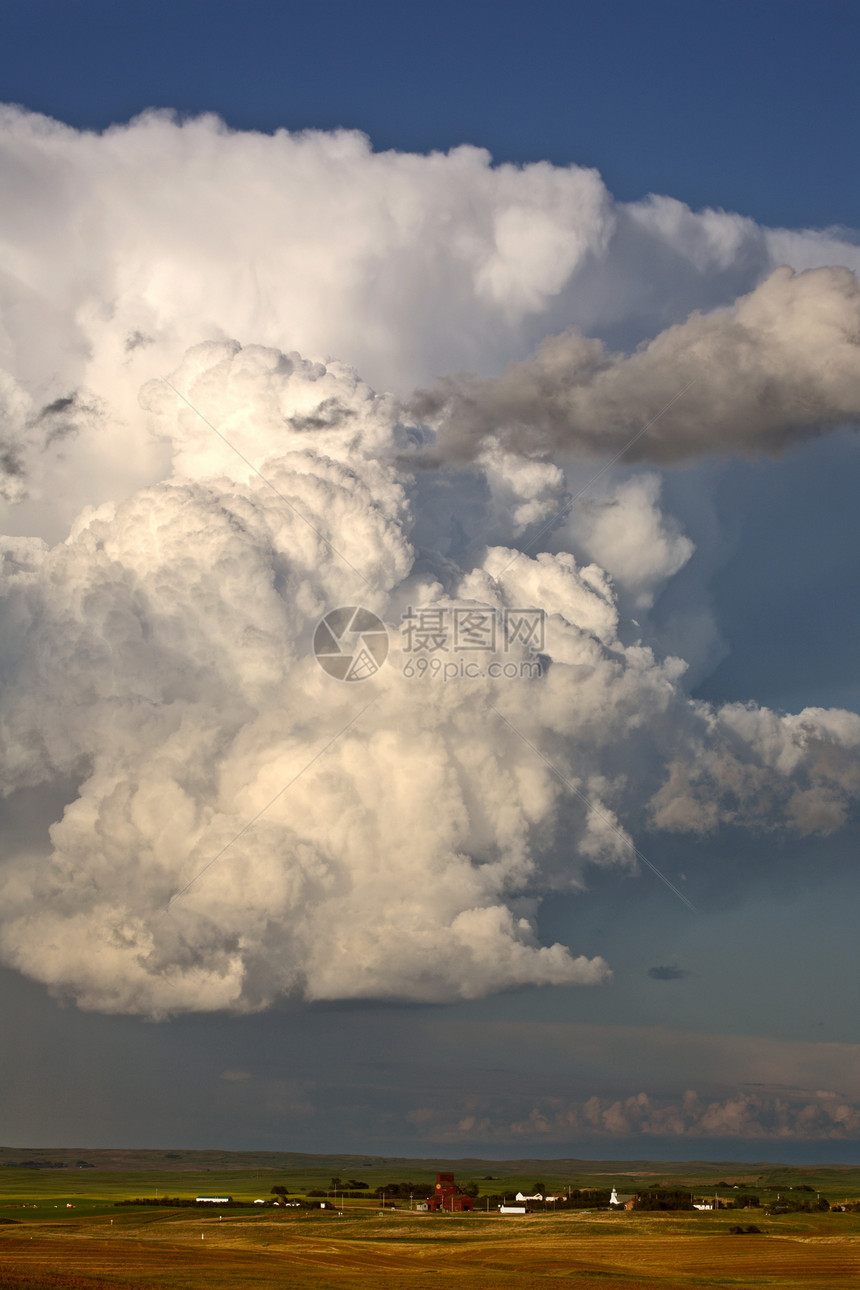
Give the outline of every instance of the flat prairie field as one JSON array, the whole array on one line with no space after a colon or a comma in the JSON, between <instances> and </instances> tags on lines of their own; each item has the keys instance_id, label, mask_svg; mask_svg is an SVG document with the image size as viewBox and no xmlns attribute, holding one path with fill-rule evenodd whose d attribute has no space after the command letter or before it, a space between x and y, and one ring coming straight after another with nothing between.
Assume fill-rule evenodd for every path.
<instances>
[{"instance_id":1,"label":"flat prairie field","mask_svg":"<svg viewBox=\"0 0 860 1290\"><path fill-rule=\"evenodd\" d=\"M504 1287L576 1287L581 1290L676 1290L713 1287L830 1290L836 1285L860 1285L860 1215L835 1213L765 1216L749 1211L706 1214L612 1213L428 1215L399 1210L385 1214L347 1207L342 1217L335 1212L251 1213L127 1209L29 1218L0 1224L0 1286L26 1290L142 1290L153 1287L175 1287L179 1290L240 1290L281 1286L296 1290L353 1290L360 1286L381 1286L389 1290L441 1289L500 1290ZM730 1234L730 1225L755 1220L762 1234Z\"/></svg>"}]
</instances>

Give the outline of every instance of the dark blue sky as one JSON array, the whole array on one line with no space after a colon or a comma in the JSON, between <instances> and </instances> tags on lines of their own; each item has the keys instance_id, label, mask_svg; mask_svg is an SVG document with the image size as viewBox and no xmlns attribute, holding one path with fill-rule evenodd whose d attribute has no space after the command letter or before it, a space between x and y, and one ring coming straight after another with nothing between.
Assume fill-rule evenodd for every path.
<instances>
[{"instance_id":1,"label":"dark blue sky","mask_svg":"<svg viewBox=\"0 0 860 1290\"><path fill-rule=\"evenodd\" d=\"M669 193L695 207L711 205L740 211L770 225L855 225L860 195L856 150L860 119L855 60L860 41L860 8L849 0L572 0L459 0L418 4L389 0L242 0L122 0L3 0L0 48L0 100L15 101L78 126L99 129L156 105L187 113L218 111L232 127L248 129L357 127L367 132L378 149L433 150L468 142L488 147L497 160L574 162L598 167L615 196L628 200L652 191Z\"/></svg>"}]
</instances>

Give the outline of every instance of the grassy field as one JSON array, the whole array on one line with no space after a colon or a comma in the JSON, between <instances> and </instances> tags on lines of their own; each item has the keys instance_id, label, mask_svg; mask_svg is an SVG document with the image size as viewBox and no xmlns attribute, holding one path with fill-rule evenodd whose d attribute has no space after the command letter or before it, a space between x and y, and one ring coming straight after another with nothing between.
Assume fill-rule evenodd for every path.
<instances>
[{"instance_id":1,"label":"grassy field","mask_svg":"<svg viewBox=\"0 0 860 1290\"><path fill-rule=\"evenodd\" d=\"M20 1201L84 1204L168 1193L172 1195L229 1194L246 1201L268 1196L273 1185L286 1185L292 1195L327 1188L333 1175L368 1182L370 1191L388 1183L410 1181L424 1187L434 1183L437 1170L453 1170L459 1183L476 1181L482 1194L532 1189L537 1180L559 1193L569 1187L617 1187L626 1192L662 1185L683 1187L702 1195L730 1195L732 1186L757 1190L763 1203L797 1186L812 1187L833 1202L860 1199L860 1168L834 1166L811 1168L729 1162L685 1162L662 1164L646 1161L525 1160L513 1161L418 1159L260 1152L145 1151L0 1148L0 1204ZM13 1168L23 1160L62 1163L63 1168ZM77 1160L86 1160L93 1168L76 1168ZM717 1188L724 1181L730 1188Z\"/></svg>"},{"instance_id":2,"label":"grassy field","mask_svg":"<svg viewBox=\"0 0 860 1290\"><path fill-rule=\"evenodd\" d=\"M0 1286L65 1290L128 1290L164 1286L185 1290L287 1286L294 1290L330 1290L380 1284L391 1290L457 1286L467 1290L500 1290L504 1287L576 1287L580 1290L672 1290L717 1287L825 1290L860 1279L860 1216L854 1214L784 1215L760 1220L762 1235L731 1235L728 1228L738 1213L654 1214L575 1213L505 1218L498 1215L434 1216L399 1210L384 1216L347 1208L343 1216L323 1211L206 1214L171 1211L117 1210L113 1215L63 1211L0 1227Z\"/></svg>"},{"instance_id":3,"label":"grassy field","mask_svg":"<svg viewBox=\"0 0 860 1290\"><path fill-rule=\"evenodd\" d=\"M117 1201L142 1196L221 1194L248 1201L269 1196L272 1185L287 1185L292 1196L327 1187L333 1174L365 1180L371 1188L408 1180L416 1183L416 1200L426 1195L438 1169L453 1169L459 1182L477 1181L482 1195L531 1188L538 1179L559 1192L569 1185L641 1190L658 1184L688 1188L696 1194L731 1196L735 1184L755 1192L763 1207L780 1195L815 1200L816 1190L832 1202L860 1198L860 1169L791 1169L783 1166L691 1163L663 1166L647 1162L385 1160L371 1157L247 1156L197 1152L135 1153L4 1151L0 1159L0 1251L0 1287L40 1290L139 1290L158 1286L185 1290L287 1286L294 1290L346 1290L374 1284L393 1290L458 1286L465 1290L576 1286L581 1290L675 1290L714 1287L826 1290L860 1282L860 1214L828 1212L773 1214L755 1210L681 1213L539 1212L521 1217L482 1212L464 1216L418 1214L402 1200L381 1218L376 1198L345 1202L343 1215L329 1210L201 1210L116 1206ZM24 1159L64 1162L64 1168L11 1168ZM738 1222L760 1226L760 1235L729 1233ZM76 1159L88 1159L101 1168L75 1168Z\"/></svg>"}]
</instances>

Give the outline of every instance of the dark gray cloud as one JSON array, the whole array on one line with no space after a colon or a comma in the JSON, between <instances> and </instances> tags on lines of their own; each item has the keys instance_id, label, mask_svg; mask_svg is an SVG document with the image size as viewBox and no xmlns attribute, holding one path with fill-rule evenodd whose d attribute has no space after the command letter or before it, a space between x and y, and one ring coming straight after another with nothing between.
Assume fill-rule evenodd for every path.
<instances>
[{"instance_id":1,"label":"dark gray cloud","mask_svg":"<svg viewBox=\"0 0 860 1290\"><path fill-rule=\"evenodd\" d=\"M671 981L684 979L690 975L689 971L676 965L659 965L651 967L648 971L648 976L653 979L659 981Z\"/></svg>"},{"instance_id":2,"label":"dark gray cloud","mask_svg":"<svg viewBox=\"0 0 860 1290\"><path fill-rule=\"evenodd\" d=\"M560 451L597 457L623 452L627 461L670 462L717 453L777 453L800 438L812 437L860 415L860 282L848 268L821 268L798 274L781 267L733 306L708 313L695 312L683 323L670 326L631 355L609 353L601 342L570 331L543 341L532 358L513 364L498 378L455 376L416 396L410 408L417 417L434 418L440 426L439 455L458 459L472 459L490 439L510 450L527 454Z\"/></svg>"},{"instance_id":3,"label":"dark gray cloud","mask_svg":"<svg viewBox=\"0 0 860 1290\"><path fill-rule=\"evenodd\" d=\"M9 373L0 370L0 500L18 504L39 489L52 448L77 435L82 428L94 426L98 421L97 406L93 400L82 399L78 392L59 397L37 410L31 397Z\"/></svg>"},{"instance_id":4,"label":"dark gray cloud","mask_svg":"<svg viewBox=\"0 0 860 1290\"><path fill-rule=\"evenodd\" d=\"M41 410L36 419L40 421L47 417L68 411L74 406L75 400L75 396L71 395L58 398L47 405Z\"/></svg>"}]
</instances>

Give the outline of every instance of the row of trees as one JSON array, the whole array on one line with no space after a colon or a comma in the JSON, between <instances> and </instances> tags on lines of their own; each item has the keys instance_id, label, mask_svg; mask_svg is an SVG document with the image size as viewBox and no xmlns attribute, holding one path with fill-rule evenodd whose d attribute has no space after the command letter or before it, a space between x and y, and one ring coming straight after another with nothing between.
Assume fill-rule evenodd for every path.
<instances>
[{"instance_id":1,"label":"row of trees","mask_svg":"<svg viewBox=\"0 0 860 1290\"><path fill-rule=\"evenodd\" d=\"M641 1211L689 1211L693 1209L691 1193L683 1189L656 1188L640 1193L635 1201L635 1209ZM370 1193L367 1184L359 1191L338 1190L338 1195L356 1198L370 1194L386 1200L421 1200L429 1193L430 1185L425 1183L393 1182ZM602 1189L571 1189L569 1196L561 1196L551 1204L554 1210L609 1208L610 1191ZM831 1209L830 1201L819 1195L815 1200L781 1196L766 1206L768 1213L823 1212ZM143 1206L212 1208L211 1202L198 1202L195 1197L142 1197L114 1202L119 1206ZM721 1207L735 1209L762 1208L759 1198L751 1193L744 1193L721 1202ZM513 1200L512 1192L486 1194L480 1198L480 1207L495 1208ZM318 1204L309 1198L329 1195L331 1191L306 1192L307 1199L292 1202L303 1208L317 1208ZM223 1207L251 1207L255 1202L230 1199L221 1203ZM478 1200L478 1183L467 1183L460 1190ZM270 1192L277 1199L285 1198L288 1193L286 1185L275 1185ZM860 1202L848 1202L832 1207L855 1212L860 1211ZM277 1204L276 1199L267 1204Z\"/></svg>"},{"instance_id":2,"label":"row of trees","mask_svg":"<svg viewBox=\"0 0 860 1290\"><path fill-rule=\"evenodd\" d=\"M635 1204L635 1209L645 1211L690 1211L694 1208L691 1193L687 1190L663 1188L659 1188L638 1194Z\"/></svg>"},{"instance_id":3,"label":"row of trees","mask_svg":"<svg viewBox=\"0 0 860 1290\"><path fill-rule=\"evenodd\" d=\"M651 1211L660 1210L689 1210L693 1208L691 1195L687 1190L658 1188L639 1194L635 1204L637 1210ZM769 1202L767 1207L770 1212L819 1212L828 1211L831 1207L829 1201L822 1196L807 1200L798 1196L784 1197L780 1196L777 1200ZM730 1198L720 1199L720 1207L737 1210L763 1207L760 1198L752 1192L737 1194ZM812 1187L804 1187L804 1191L812 1191Z\"/></svg>"},{"instance_id":4,"label":"row of trees","mask_svg":"<svg viewBox=\"0 0 860 1290\"><path fill-rule=\"evenodd\" d=\"M393 1181L372 1190L367 1182L333 1176L328 1189L314 1189L304 1193L311 1198L322 1198L333 1192L346 1198L359 1199L365 1195L372 1195L381 1200L422 1200L432 1192L432 1182ZM658 1187L639 1193L634 1208L644 1211L681 1211L693 1209L692 1194L686 1189ZM609 1207L611 1192L607 1189L573 1188L552 1203L556 1209L580 1209ZM781 1196L767 1206L774 1212L815 1212L828 1210L831 1206L825 1198L807 1199L796 1194L792 1196ZM720 1199L721 1207L736 1209L760 1208L763 1203L753 1189ZM492 1208L512 1200L512 1192L488 1193L481 1197L482 1202ZM479 1196L479 1183L472 1181L460 1185L460 1191L476 1200ZM287 1185L280 1184L271 1187L271 1195L284 1199L289 1194ZM546 1195L546 1189L542 1182L534 1182L531 1194ZM790 1189L797 1193L811 1193L814 1189L805 1183ZM729 1188L730 1184L722 1183L715 1188ZM156 1203L149 1200L129 1203ZM166 1199L165 1204L175 1203Z\"/></svg>"},{"instance_id":5,"label":"row of trees","mask_svg":"<svg viewBox=\"0 0 860 1290\"><path fill-rule=\"evenodd\" d=\"M345 1180L337 1176L332 1178L328 1188L315 1188L304 1193L309 1197L322 1198L334 1193L348 1199L358 1199L370 1195L382 1200L397 1201L422 1200L432 1194L433 1184L427 1181L392 1181L371 1190L368 1183L353 1179ZM574 1188L560 1196L552 1204L559 1209L579 1209L608 1207L610 1199L610 1190L599 1188ZM514 1190L481 1194L477 1180L459 1184L460 1191L476 1200L480 1197L481 1202L492 1208L504 1203L512 1203L514 1196ZM279 1185L271 1189L272 1194L284 1197L288 1194L287 1186ZM546 1194L545 1184L536 1182L530 1194Z\"/></svg>"},{"instance_id":6,"label":"row of trees","mask_svg":"<svg viewBox=\"0 0 860 1290\"><path fill-rule=\"evenodd\" d=\"M819 1195L816 1200L803 1200L797 1197L785 1197L781 1196L776 1201L770 1203L769 1208L772 1213L785 1212L801 1212L810 1213L830 1210L830 1201Z\"/></svg>"}]
</instances>

